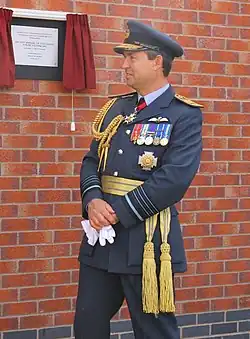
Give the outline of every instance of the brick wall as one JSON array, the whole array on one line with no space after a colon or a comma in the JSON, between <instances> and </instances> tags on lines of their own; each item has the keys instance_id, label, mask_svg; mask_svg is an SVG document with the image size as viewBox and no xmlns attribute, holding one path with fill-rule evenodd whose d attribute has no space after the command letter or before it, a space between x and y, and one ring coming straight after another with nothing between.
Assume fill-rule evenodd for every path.
<instances>
[{"instance_id":1,"label":"brick wall","mask_svg":"<svg viewBox=\"0 0 250 339\"><path fill-rule=\"evenodd\" d=\"M75 101L76 132L70 132L71 98L60 82L32 81L17 81L13 89L0 92L0 147L1 175L0 180L1 274L1 321L2 339L25 339L70 337L78 275L78 263L76 259L81 238L79 190L79 170L82 157L87 150L91 141L90 130L91 122L108 95L127 91L120 66L122 59L112 52L113 45L124 38L123 27L126 18L139 18L172 35L185 47L185 57L175 62L170 80L177 92L204 104L204 152L200 170L180 207L189 264L188 272L176 278L178 314L193 317L191 322L180 324L190 329L181 332L184 337L208 337L223 338L215 335L239 333L235 338L248 339L248 325L250 302L250 263L249 259L250 207L250 79L250 7L249 0L230 1L202 0L91 0L86 1L64 0L0 0L0 6L80 12L89 14L98 83L98 89L76 94ZM131 332L127 308L122 308L117 316L113 326L114 333ZM222 315L220 322L224 329L212 330L211 314L215 311ZM242 321L229 328L225 321ZM122 338L133 338L130 334L118 335ZM199 327L199 331L192 332L192 326ZM25 335L18 336L20 331L25 331ZM201 313L198 320L196 313ZM228 311L232 317L227 318Z\"/></svg>"}]
</instances>

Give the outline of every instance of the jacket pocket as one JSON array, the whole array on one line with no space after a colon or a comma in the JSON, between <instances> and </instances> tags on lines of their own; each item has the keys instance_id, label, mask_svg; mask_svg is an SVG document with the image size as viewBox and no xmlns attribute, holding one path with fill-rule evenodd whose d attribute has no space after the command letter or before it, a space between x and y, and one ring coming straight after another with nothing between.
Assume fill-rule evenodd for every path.
<instances>
[{"instance_id":1,"label":"jacket pocket","mask_svg":"<svg viewBox=\"0 0 250 339\"><path fill-rule=\"evenodd\" d=\"M84 234L83 238L81 243L79 256L81 257L82 256L91 256L93 255L93 251L95 246L90 246L92 245L88 244L88 240L86 235Z\"/></svg>"}]
</instances>

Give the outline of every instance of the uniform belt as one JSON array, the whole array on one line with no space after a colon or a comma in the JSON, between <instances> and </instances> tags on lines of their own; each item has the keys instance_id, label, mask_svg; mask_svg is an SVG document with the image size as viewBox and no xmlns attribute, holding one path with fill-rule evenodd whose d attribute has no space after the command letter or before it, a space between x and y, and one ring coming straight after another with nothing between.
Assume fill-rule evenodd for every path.
<instances>
[{"instance_id":1,"label":"uniform belt","mask_svg":"<svg viewBox=\"0 0 250 339\"><path fill-rule=\"evenodd\" d=\"M125 178L110 176L103 175L101 179L102 187L103 192L105 193L123 196L134 189L144 183L143 182L143 181L134 180Z\"/></svg>"}]
</instances>

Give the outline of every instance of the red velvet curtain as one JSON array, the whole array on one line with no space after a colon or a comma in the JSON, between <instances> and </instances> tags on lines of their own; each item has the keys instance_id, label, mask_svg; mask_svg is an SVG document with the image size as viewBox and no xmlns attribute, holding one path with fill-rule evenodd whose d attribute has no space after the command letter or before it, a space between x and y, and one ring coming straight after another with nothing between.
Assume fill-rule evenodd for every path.
<instances>
[{"instance_id":1,"label":"red velvet curtain","mask_svg":"<svg viewBox=\"0 0 250 339\"><path fill-rule=\"evenodd\" d=\"M76 90L89 89L96 88L96 81L94 61L93 56L91 39L87 15L67 14L66 32L66 36L64 54L63 79L63 84L66 89L71 90Z\"/></svg>"},{"instance_id":2,"label":"red velvet curtain","mask_svg":"<svg viewBox=\"0 0 250 339\"><path fill-rule=\"evenodd\" d=\"M6 9L0 8L0 88L4 87L9 88L14 87L15 71L15 67L14 54L11 35L11 23L13 11Z\"/></svg>"}]
</instances>

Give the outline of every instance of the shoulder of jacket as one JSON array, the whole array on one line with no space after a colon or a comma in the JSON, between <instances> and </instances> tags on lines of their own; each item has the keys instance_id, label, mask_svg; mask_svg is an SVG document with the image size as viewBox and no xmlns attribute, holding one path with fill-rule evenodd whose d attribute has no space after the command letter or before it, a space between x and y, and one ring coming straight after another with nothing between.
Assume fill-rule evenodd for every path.
<instances>
[{"instance_id":1,"label":"shoulder of jacket","mask_svg":"<svg viewBox=\"0 0 250 339\"><path fill-rule=\"evenodd\" d=\"M121 94L109 96L110 99L115 99L113 98L121 99L133 97L136 93L137 95L137 92L131 92L127 93Z\"/></svg>"},{"instance_id":2,"label":"shoulder of jacket","mask_svg":"<svg viewBox=\"0 0 250 339\"><path fill-rule=\"evenodd\" d=\"M187 98L181 95L177 94L175 94L175 98L180 101L185 103L186 104L190 106L197 107L202 107L200 108L204 107L204 106Z\"/></svg>"}]
</instances>

